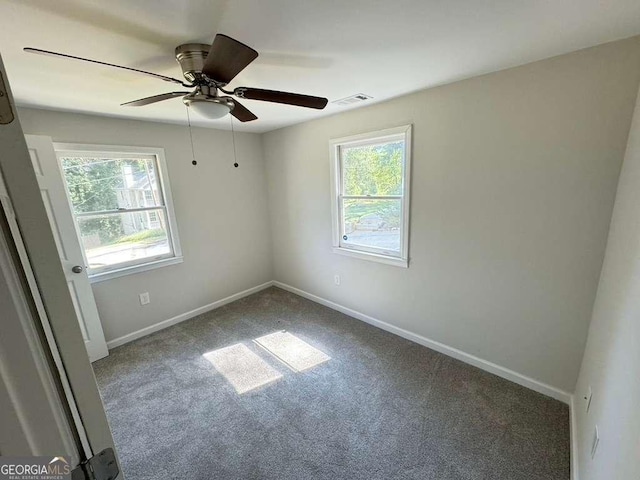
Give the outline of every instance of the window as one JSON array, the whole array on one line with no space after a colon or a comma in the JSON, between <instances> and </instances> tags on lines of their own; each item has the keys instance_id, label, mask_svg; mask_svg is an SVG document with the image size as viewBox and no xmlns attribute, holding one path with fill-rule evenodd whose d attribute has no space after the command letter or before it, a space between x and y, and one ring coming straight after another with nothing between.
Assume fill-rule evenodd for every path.
<instances>
[{"instance_id":1,"label":"window","mask_svg":"<svg viewBox=\"0 0 640 480\"><path fill-rule=\"evenodd\" d=\"M331 143L333 200L332 200L334 252L404 267L408 267L409 180L411 152L411 125L334 140Z\"/></svg>"},{"instance_id":2,"label":"window","mask_svg":"<svg viewBox=\"0 0 640 480\"><path fill-rule=\"evenodd\" d=\"M148 211L150 212L147 212L148 217L149 225L150 228L155 229L160 228L161 225L160 222L157 212L153 211Z\"/></svg>"},{"instance_id":3,"label":"window","mask_svg":"<svg viewBox=\"0 0 640 480\"><path fill-rule=\"evenodd\" d=\"M88 273L92 281L102 280L182 261L165 163L163 150L150 148L55 144L56 150L77 232L83 250Z\"/></svg>"}]
</instances>

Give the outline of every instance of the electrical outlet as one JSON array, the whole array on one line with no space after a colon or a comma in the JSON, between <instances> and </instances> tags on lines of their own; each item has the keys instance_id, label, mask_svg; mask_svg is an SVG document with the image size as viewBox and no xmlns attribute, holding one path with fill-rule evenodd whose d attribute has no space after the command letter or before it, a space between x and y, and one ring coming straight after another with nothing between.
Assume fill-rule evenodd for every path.
<instances>
[{"instance_id":1,"label":"electrical outlet","mask_svg":"<svg viewBox=\"0 0 640 480\"><path fill-rule=\"evenodd\" d=\"M334 282L336 286L340 286L341 282L341 280L340 275L336 275L338 274L334 275Z\"/></svg>"},{"instance_id":2,"label":"electrical outlet","mask_svg":"<svg viewBox=\"0 0 640 480\"><path fill-rule=\"evenodd\" d=\"M588 388L587 396L585 397L586 403L586 411L588 414L590 407L593 393L590 385Z\"/></svg>"},{"instance_id":3,"label":"electrical outlet","mask_svg":"<svg viewBox=\"0 0 640 480\"><path fill-rule=\"evenodd\" d=\"M597 424L595 427L594 434L592 441L591 454L591 458L593 459L596 453L599 443L600 438L599 437L599 432Z\"/></svg>"},{"instance_id":4,"label":"electrical outlet","mask_svg":"<svg viewBox=\"0 0 640 480\"><path fill-rule=\"evenodd\" d=\"M146 305L150 303L150 296L149 292L146 292L139 294L140 304L142 305Z\"/></svg>"}]
</instances>

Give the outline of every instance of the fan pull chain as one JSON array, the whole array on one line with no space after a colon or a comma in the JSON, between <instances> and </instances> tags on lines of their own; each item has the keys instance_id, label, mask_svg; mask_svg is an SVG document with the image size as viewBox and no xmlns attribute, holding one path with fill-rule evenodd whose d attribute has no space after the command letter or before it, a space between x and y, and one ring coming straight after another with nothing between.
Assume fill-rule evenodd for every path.
<instances>
[{"instance_id":1,"label":"fan pull chain","mask_svg":"<svg viewBox=\"0 0 640 480\"><path fill-rule=\"evenodd\" d=\"M190 106L186 105L188 124L189 133L190 137L190 141L192 153L192 165L197 165L197 162L195 158L195 154L193 138L190 117L190 110L189 112Z\"/></svg>"},{"instance_id":2,"label":"fan pull chain","mask_svg":"<svg viewBox=\"0 0 640 480\"><path fill-rule=\"evenodd\" d=\"M238 167L239 165L237 161L236 145L235 140L235 134L233 124L233 116L229 114L231 127L232 135L233 146L234 158L234 167Z\"/></svg>"}]
</instances>

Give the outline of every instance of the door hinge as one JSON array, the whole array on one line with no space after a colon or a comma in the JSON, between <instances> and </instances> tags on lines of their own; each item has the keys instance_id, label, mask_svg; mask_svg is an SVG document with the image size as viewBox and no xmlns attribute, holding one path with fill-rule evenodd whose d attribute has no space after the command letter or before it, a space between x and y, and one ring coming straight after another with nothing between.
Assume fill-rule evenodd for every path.
<instances>
[{"instance_id":1,"label":"door hinge","mask_svg":"<svg viewBox=\"0 0 640 480\"><path fill-rule=\"evenodd\" d=\"M89 459L83 462L72 471L72 480L113 480L118 476L119 472L114 450L111 448L107 448Z\"/></svg>"},{"instance_id":2,"label":"door hinge","mask_svg":"<svg viewBox=\"0 0 640 480\"><path fill-rule=\"evenodd\" d=\"M3 72L0 71L0 124L7 124L11 123L14 119L14 114L10 103L8 91L3 75Z\"/></svg>"}]
</instances>

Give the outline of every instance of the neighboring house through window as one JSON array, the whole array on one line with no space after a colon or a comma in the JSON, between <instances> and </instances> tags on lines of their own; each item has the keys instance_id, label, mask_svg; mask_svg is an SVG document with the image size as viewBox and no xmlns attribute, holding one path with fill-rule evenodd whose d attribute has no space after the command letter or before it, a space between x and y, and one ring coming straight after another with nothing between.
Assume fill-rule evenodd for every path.
<instances>
[{"instance_id":1,"label":"neighboring house through window","mask_svg":"<svg viewBox=\"0 0 640 480\"><path fill-rule=\"evenodd\" d=\"M342 138L331 140L332 189L333 239L334 252L404 267L408 266L409 199L411 146L411 125Z\"/></svg>"},{"instance_id":2,"label":"neighboring house through window","mask_svg":"<svg viewBox=\"0 0 640 480\"><path fill-rule=\"evenodd\" d=\"M90 278L95 280L109 278L178 262L182 260L163 150L152 148L54 144L64 179L67 193Z\"/></svg>"}]
</instances>

